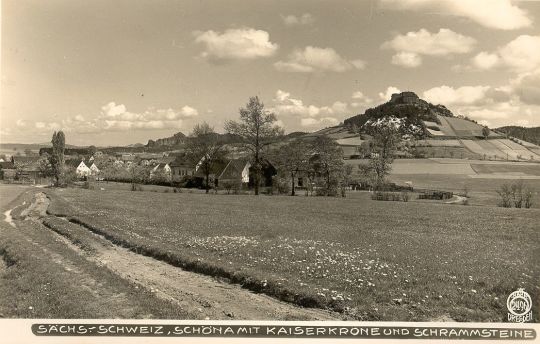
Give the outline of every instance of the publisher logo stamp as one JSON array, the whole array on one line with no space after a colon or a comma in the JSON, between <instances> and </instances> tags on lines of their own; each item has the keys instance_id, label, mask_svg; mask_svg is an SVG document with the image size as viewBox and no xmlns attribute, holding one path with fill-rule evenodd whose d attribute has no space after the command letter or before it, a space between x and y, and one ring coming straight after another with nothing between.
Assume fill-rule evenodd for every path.
<instances>
[{"instance_id":1,"label":"publisher logo stamp","mask_svg":"<svg viewBox=\"0 0 540 344\"><path fill-rule=\"evenodd\" d=\"M532 320L532 300L530 296L523 288L519 288L519 289L513 292L509 295L507 299L508 317L508 321L513 322L522 323L527 322Z\"/></svg>"}]
</instances>

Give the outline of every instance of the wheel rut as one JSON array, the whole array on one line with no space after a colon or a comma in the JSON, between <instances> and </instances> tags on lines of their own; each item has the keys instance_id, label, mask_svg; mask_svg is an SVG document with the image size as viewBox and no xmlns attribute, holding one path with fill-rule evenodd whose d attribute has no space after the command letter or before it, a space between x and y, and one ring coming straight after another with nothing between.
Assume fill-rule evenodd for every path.
<instances>
[{"instance_id":1,"label":"wheel rut","mask_svg":"<svg viewBox=\"0 0 540 344\"><path fill-rule=\"evenodd\" d=\"M48 205L49 199L37 193L36 200L37 204L27 213L29 217L40 220L45 227L51 229L59 238L66 245L100 267L108 269L120 277L133 283L139 288L145 288L158 297L177 305L190 314L194 314L196 319L229 320L233 319L258 320L342 320L340 314L320 309L303 308L289 303L283 302L263 294L257 294L243 288L239 285L229 283L216 278L188 271L151 257L146 256L116 245L101 235L97 234L82 226L71 222L64 218L44 214Z\"/></svg>"}]
</instances>

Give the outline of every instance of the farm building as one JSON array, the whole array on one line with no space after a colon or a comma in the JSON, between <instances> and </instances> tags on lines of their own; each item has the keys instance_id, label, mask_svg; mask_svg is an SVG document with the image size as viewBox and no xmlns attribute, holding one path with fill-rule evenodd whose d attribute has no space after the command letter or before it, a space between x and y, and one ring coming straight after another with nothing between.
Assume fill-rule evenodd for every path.
<instances>
[{"instance_id":1,"label":"farm building","mask_svg":"<svg viewBox=\"0 0 540 344\"><path fill-rule=\"evenodd\" d=\"M251 188L254 184L252 165L248 159L242 158L230 160L221 173L217 174L216 183L216 187L218 184L225 185L223 184L243 185ZM272 186L272 177L277 174L277 171L269 161L265 160L262 165L261 186Z\"/></svg>"},{"instance_id":2,"label":"farm building","mask_svg":"<svg viewBox=\"0 0 540 344\"><path fill-rule=\"evenodd\" d=\"M74 168L76 173L78 177L87 177L93 174L92 170L87 166L83 160L75 159L71 160L67 160L65 163L66 165L71 167ZM95 164L91 164L94 165L95 167Z\"/></svg>"},{"instance_id":3,"label":"farm building","mask_svg":"<svg viewBox=\"0 0 540 344\"><path fill-rule=\"evenodd\" d=\"M0 179L8 181L12 181L15 179L16 175L16 169L14 163L10 161L6 161L8 162L0 162Z\"/></svg>"},{"instance_id":4,"label":"farm building","mask_svg":"<svg viewBox=\"0 0 540 344\"><path fill-rule=\"evenodd\" d=\"M42 182L42 175L40 169L40 160L43 158L39 156L34 157L32 156L13 156L12 160L17 171L15 179L19 180L21 182L26 183L30 183L34 184Z\"/></svg>"},{"instance_id":5,"label":"farm building","mask_svg":"<svg viewBox=\"0 0 540 344\"><path fill-rule=\"evenodd\" d=\"M183 159L177 158L169 164L169 166L171 170L173 179L177 179L181 178L185 176L190 176L194 175L195 171L194 167L189 163Z\"/></svg>"},{"instance_id":6,"label":"farm building","mask_svg":"<svg viewBox=\"0 0 540 344\"><path fill-rule=\"evenodd\" d=\"M94 175L100 174L99 173L100 171L96 164L93 162L92 161L89 167L90 171L91 169L91 174Z\"/></svg>"},{"instance_id":7,"label":"farm building","mask_svg":"<svg viewBox=\"0 0 540 344\"><path fill-rule=\"evenodd\" d=\"M162 163L164 162L160 163L159 163L152 168L150 172L150 177L152 178L158 174L161 173L169 179L172 177L172 170L168 163Z\"/></svg>"}]
</instances>

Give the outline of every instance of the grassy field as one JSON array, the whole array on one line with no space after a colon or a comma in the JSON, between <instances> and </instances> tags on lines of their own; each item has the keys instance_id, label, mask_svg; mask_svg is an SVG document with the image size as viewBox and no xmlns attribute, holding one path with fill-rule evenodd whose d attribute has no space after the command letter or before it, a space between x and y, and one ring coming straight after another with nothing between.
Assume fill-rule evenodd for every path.
<instances>
[{"instance_id":1,"label":"grassy field","mask_svg":"<svg viewBox=\"0 0 540 344\"><path fill-rule=\"evenodd\" d=\"M417 173L413 174L391 175L390 180L399 184L404 184L407 182L412 182L415 188L420 188L435 189L460 193L464 193L467 189L468 201L470 205L494 207L498 205L500 201L497 191L502 185L514 182L516 180L507 179L471 178L467 175L449 174L437 174ZM523 183L534 190L533 197L533 208L540 208L540 179L524 179ZM486 164L483 168L487 169Z\"/></svg>"},{"instance_id":2,"label":"grassy field","mask_svg":"<svg viewBox=\"0 0 540 344\"><path fill-rule=\"evenodd\" d=\"M72 250L51 231L32 220L18 221L15 228L4 221L0 222L0 318L170 318L189 318L190 314L156 297L148 290L136 286L115 275L107 269L101 269L96 265L89 262ZM0 205L2 209L25 202L27 207L32 200L33 191L29 188L2 185L0 191L2 195ZM18 220L24 207L20 205L12 211L13 218ZM14 200L11 196L18 193L22 189L28 191Z\"/></svg>"},{"instance_id":3,"label":"grassy field","mask_svg":"<svg viewBox=\"0 0 540 344\"><path fill-rule=\"evenodd\" d=\"M165 260L195 271L228 278L249 288L306 306L330 308L341 311L357 319L374 320L415 320L452 319L460 321L503 321L506 315L505 300L509 293L521 286L530 292L533 299L539 299L539 263L535 256L539 245L537 222L540 211L452 205L370 201L364 198L321 198L311 197L214 195L65 189L47 191L52 201L49 211L54 214L65 216L107 236L110 240L136 251Z\"/></svg>"}]
</instances>

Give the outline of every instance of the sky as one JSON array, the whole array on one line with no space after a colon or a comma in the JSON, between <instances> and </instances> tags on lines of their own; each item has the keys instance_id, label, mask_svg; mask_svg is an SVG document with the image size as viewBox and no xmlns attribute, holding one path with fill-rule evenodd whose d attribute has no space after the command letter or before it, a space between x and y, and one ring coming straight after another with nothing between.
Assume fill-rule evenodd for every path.
<instances>
[{"instance_id":1,"label":"sky","mask_svg":"<svg viewBox=\"0 0 540 344\"><path fill-rule=\"evenodd\" d=\"M102 146L131 144L169 136L179 131L188 134L196 123L205 121L222 133L224 121L238 119L238 109L245 105L251 96L258 96L287 132L316 130L337 124L349 117L388 100L393 92L412 91L432 103L445 105L455 114L465 115L491 127L507 125L540 126L540 2L501 0L327 0L264 1L260 0L181 0L46 0L2 0L1 5L1 71L0 142L39 143L50 141L53 131L63 130L69 144Z\"/></svg>"}]
</instances>

